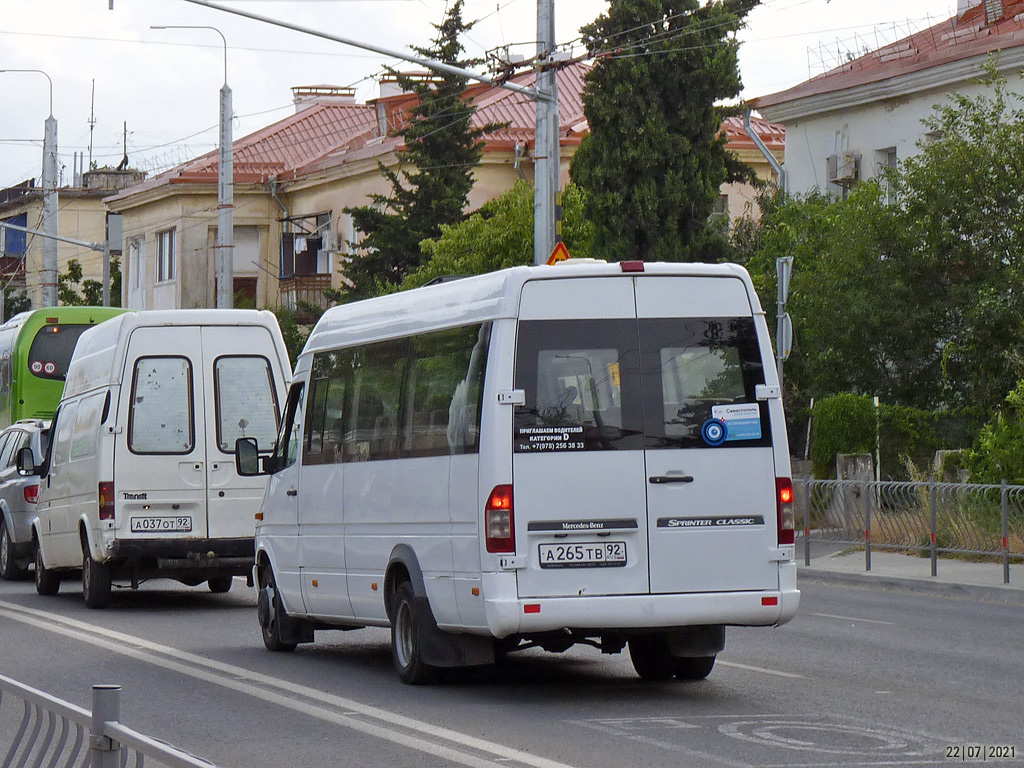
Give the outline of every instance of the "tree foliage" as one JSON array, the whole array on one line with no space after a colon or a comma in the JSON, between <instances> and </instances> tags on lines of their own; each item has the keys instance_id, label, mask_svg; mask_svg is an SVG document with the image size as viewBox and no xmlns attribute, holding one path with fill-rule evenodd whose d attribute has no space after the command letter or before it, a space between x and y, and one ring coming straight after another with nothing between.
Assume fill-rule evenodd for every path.
<instances>
[{"instance_id":1,"label":"tree foliage","mask_svg":"<svg viewBox=\"0 0 1024 768\"><path fill-rule=\"evenodd\" d=\"M398 132L406 144L397 170L378 165L391 186L391 193L371 195L372 205L346 209L352 215L355 228L366 236L357 246L361 252L345 266L345 276L354 285L344 293L347 300L373 296L385 286L398 284L425 259L418 244L425 239L439 236L441 225L452 225L461 220L473 182L472 173L482 154L481 135L494 126L474 128L471 123L476 106L463 98L468 79L450 73L438 74L426 80L415 79L391 69L402 89L417 93L418 103L412 108L407 125ZM441 25L434 25L438 35L430 48L413 48L421 56L464 68L478 64L477 60L464 60L461 38L472 26L462 19L463 0L458 0L449 9Z\"/></svg>"},{"instance_id":2,"label":"tree foliage","mask_svg":"<svg viewBox=\"0 0 1024 768\"><path fill-rule=\"evenodd\" d=\"M795 322L795 355L786 365L787 386L800 399L849 392L880 396L884 402L936 411L980 406L990 410L998 405L1024 371L1024 261L1024 111L990 64L985 77L988 92L971 97L955 95L926 122L933 138L880 181L863 182L843 201L817 193L793 200L766 199L760 224L744 230L739 244L766 306L775 304L775 257L796 256L788 309Z\"/></svg>"},{"instance_id":3,"label":"tree foliage","mask_svg":"<svg viewBox=\"0 0 1024 768\"><path fill-rule=\"evenodd\" d=\"M588 215L597 228L594 255L612 260L633 259L676 261L697 258L712 260L725 248L724 240L705 229L723 182L740 173L740 165L727 154L720 125L727 112L715 104L738 95L740 88L735 34L749 11L760 0L714 0L704 5L696 0L611 0L608 12L581 30L588 48L600 56L598 65L588 74L583 96L589 130L571 164L572 179L587 192Z\"/></svg>"},{"instance_id":4,"label":"tree foliage","mask_svg":"<svg viewBox=\"0 0 1024 768\"><path fill-rule=\"evenodd\" d=\"M498 198L487 203L460 224L442 227L440 237L424 241L420 246L429 259L403 281L401 289L418 287L435 278L443 276L480 274L514 266L533 264L534 218L533 187L520 181ZM564 191L562 201L563 239L572 257L585 257L590 254L593 226L585 217L582 190L570 183Z\"/></svg>"},{"instance_id":5,"label":"tree foliage","mask_svg":"<svg viewBox=\"0 0 1024 768\"><path fill-rule=\"evenodd\" d=\"M68 261L66 271L58 274L58 303L65 306L102 306L103 302L102 282L92 279L83 279L83 270L80 260L72 258ZM120 260L113 256L110 261L110 305L118 308L121 304L121 279Z\"/></svg>"},{"instance_id":6,"label":"tree foliage","mask_svg":"<svg viewBox=\"0 0 1024 768\"><path fill-rule=\"evenodd\" d=\"M968 453L966 462L971 482L996 483L1006 480L1012 483L1024 483L1024 381L1020 381L1008 395L1003 405L995 414L991 421L983 427L973 447Z\"/></svg>"}]
</instances>

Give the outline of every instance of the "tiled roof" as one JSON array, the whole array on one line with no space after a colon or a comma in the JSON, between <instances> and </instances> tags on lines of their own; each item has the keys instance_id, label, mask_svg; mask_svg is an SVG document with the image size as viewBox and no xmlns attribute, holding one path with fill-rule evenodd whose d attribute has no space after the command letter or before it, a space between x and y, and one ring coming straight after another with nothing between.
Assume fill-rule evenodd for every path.
<instances>
[{"instance_id":1,"label":"tiled roof","mask_svg":"<svg viewBox=\"0 0 1024 768\"><path fill-rule=\"evenodd\" d=\"M754 99L749 102L754 108L770 107L806 97L830 93L865 85L1010 48L1024 45L1024 0L1002 0L1003 14L995 23L986 23L986 4L983 0L959 17L953 17L895 42L865 54L831 70L786 90Z\"/></svg>"},{"instance_id":2,"label":"tiled roof","mask_svg":"<svg viewBox=\"0 0 1024 768\"><path fill-rule=\"evenodd\" d=\"M782 152L785 145L785 127L780 124L770 122L760 118L751 118L751 127L771 152ZM734 116L726 119L722 126L727 138L727 147L736 150L757 148L745 129L743 117Z\"/></svg>"},{"instance_id":3,"label":"tiled roof","mask_svg":"<svg viewBox=\"0 0 1024 768\"><path fill-rule=\"evenodd\" d=\"M405 122L416 99L415 95L403 94L364 104L319 103L233 142L234 182L261 184L273 179L290 180L351 162L377 157L401 148L403 140L392 133ZM465 94L477 107L472 124L479 127L491 124L503 125L483 136L489 150L509 150L519 143L532 148L535 134L535 104L524 94L485 84L473 84ZM563 145L579 144L587 130L582 99L584 80L590 65L577 63L558 70L560 140ZM116 197L123 199L138 193L168 185L193 183L217 184L218 154L213 151L123 191ZM781 148L784 137L784 128L756 119L755 128L771 149ZM744 132L741 118L732 118L723 125L731 145L754 146ZM390 135L382 139L379 135L378 106L385 110ZM516 85L533 86L537 76L531 72L511 78Z\"/></svg>"}]
</instances>

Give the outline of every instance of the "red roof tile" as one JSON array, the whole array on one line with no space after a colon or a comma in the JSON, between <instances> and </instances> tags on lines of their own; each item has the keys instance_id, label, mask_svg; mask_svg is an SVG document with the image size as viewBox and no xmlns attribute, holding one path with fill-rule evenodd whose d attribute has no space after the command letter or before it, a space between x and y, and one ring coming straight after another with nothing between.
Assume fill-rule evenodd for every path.
<instances>
[{"instance_id":1,"label":"red roof tile","mask_svg":"<svg viewBox=\"0 0 1024 768\"><path fill-rule=\"evenodd\" d=\"M995 23L986 24L984 0L980 4L969 9L960 17L954 17L852 60L840 66L786 90L752 99L749 103L754 108L769 107L794 101L801 98L839 91L868 84L1013 47L1024 45L1024 0L1003 0L1004 14Z\"/></svg>"}]
</instances>

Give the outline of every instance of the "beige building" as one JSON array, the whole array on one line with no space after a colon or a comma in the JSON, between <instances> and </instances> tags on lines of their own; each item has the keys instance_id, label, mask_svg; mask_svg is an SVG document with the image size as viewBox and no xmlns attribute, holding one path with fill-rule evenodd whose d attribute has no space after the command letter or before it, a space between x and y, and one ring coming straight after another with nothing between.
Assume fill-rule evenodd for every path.
<instances>
[{"instance_id":1,"label":"beige building","mask_svg":"<svg viewBox=\"0 0 1024 768\"><path fill-rule=\"evenodd\" d=\"M120 217L110 213L103 200L113 192L143 179L142 172L101 169L83 173L79 185L58 188L58 234L64 237L90 243L103 243L110 235L113 256L120 257ZM0 278L7 293L25 291L34 309L42 306L43 236L0 227ZM43 191L30 179L16 186L0 191L0 222L38 231L43 230ZM102 252L58 240L58 271L64 273L70 259L77 259L83 267L83 279L102 281Z\"/></svg>"},{"instance_id":2,"label":"beige building","mask_svg":"<svg viewBox=\"0 0 1024 768\"><path fill-rule=\"evenodd\" d=\"M324 289L341 287L341 267L357 236L346 208L366 205L373 194L389 194L391 188L379 168L399 169L404 142L395 133L405 122L416 96L399 92L393 82L384 81L379 99L364 104L356 103L353 90L324 86L293 88L296 114L234 142L234 294L254 301L257 306L296 306L298 300L321 304ZM124 306L140 309L213 307L216 295L215 250L217 223L217 152L213 152L118 193L106 200L111 210L122 214L124 238L123 281ZM529 99L512 91L478 84L470 86L466 96L476 104L473 125L501 124L505 126L484 135L484 150L469 200L470 211L508 190L518 177L532 182L535 110ZM583 80L588 66L579 63L558 71L562 183L567 183L569 162L587 130L582 101ZM723 205L729 210L743 211L753 190L723 189ZM764 177L771 172L766 160L741 148ZM773 137L769 129L764 138L781 159L781 132ZM531 86L535 76L531 72L512 79L519 85ZM724 125L731 141L753 143Z\"/></svg>"}]
</instances>

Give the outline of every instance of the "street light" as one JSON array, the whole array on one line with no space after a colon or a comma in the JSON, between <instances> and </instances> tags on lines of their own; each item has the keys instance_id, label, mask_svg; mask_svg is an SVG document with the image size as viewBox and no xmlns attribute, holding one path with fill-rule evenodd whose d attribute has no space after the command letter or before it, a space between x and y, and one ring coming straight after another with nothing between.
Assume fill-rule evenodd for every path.
<instances>
[{"instance_id":1,"label":"street light","mask_svg":"<svg viewBox=\"0 0 1024 768\"><path fill-rule=\"evenodd\" d=\"M217 243L215 247L217 284L216 299L216 308L233 308L233 150L232 127L232 93L227 83L227 42L222 32L217 27L202 25L153 25L150 29L205 29L214 31L222 38L224 49L224 83L220 91L220 126L218 192L218 220Z\"/></svg>"},{"instance_id":2,"label":"street light","mask_svg":"<svg viewBox=\"0 0 1024 768\"><path fill-rule=\"evenodd\" d=\"M57 306L58 258L56 237L59 233L57 183L58 152L57 147L57 122L53 115L53 89L52 80L46 72L38 69L0 69L0 73L38 73L46 77L49 84L49 114L44 125L43 162L42 167L42 184L44 193L43 208L43 232L47 235L43 242L42 300L43 307Z\"/></svg>"}]
</instances>

